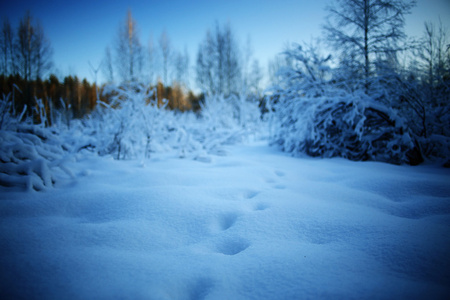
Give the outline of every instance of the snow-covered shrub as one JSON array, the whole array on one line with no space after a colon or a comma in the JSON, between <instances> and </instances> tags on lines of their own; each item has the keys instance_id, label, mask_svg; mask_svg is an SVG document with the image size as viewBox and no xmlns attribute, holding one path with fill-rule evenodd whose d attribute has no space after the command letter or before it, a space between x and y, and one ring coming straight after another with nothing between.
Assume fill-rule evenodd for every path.
<instances>
[{"instance_id":1,"label":"snow-covered shrub","mask_svg":"<svg viewBox=\"0 0 450 300\"><path fill-rule=\"evenodd\" d=\"M6 94L8 95L3 95L3 97L0 101L0 130L7 130L19 123L19 122L23 117L25 114L27 108L26 105L25 105L23 110L21 114L17 116L15 115L13 103L14 99L11 99L11 94Z\"/></svg>"},{"instance_id":2,"label":"snow-covered shrub","mask_svg":"<svg viewBox=\"0 0 450 300\"><path fill-rule=\"evenodd\" d=\"M109 103L101 103L91 115L78 123L72 123L73 129L77 132L84 132L84 137L77 140L75 148L79 149L88 147L94 149L101 155L109 154L118 159L128 159L149 157L150 153L173 150L178 151L180 157L187 157L197 159L204 159L209 154L223 154L222 145L239 142L259 131L260 114L257 103L251 102L242 97L232 96L225 98L220 96L206 97L199 115L189 112L176 112L166 109L167 102L159 103L153 97L153 91L139 84L135 84L120 87L111 86L106 90L109 95Z\"/></svg>"},{"instance_id":3,"label":"snow-covered shrub","mask_svg":"<svg viewBox=\"0 0 450 300\"><path fill-rule=\"evenodd\" d=\"M273 136L273 142L281 146L284 151L296 153L305 153L311 156L332 157L338 156L354 160L374 160L395 163L403 163L408 162L407 152L412 148L412 141L401 119L384 106L375 104L372 100L360 95L347 94L340 96L297 99L296 103L289 111L297 117L291 118L283 117L283 108L277 106L277 113L275 114L278 119L280 127Z\"/></svg>"},{"instance_id":4,"label":"snow-covered shrub","mask_svg":"<svg viewBox=\"0 0 450 300\"><path fill-rule=\"evenodd\" d=\"M376 102L362 91L351 91L345 88L345 84L333 81L333 71L329 66L330 57L322 57L312 48L305 50L299 46L285 53L294 60L293 67L285 68L281 74L283 79L278 87L274 87L272 96L274 112L272 118L272 142L279 145L285 151L295 153L305 153L312 156L331 157L337 156L355 160L374 160L395 163L403 163L408 162L407 154L413 145L404 120L398 116L394 110L381 103Z\"/></svg>"},{"instance_id":5,"label":"snow-covered shrub","mask_svg":"<svg viewBox=\"0 0 450 300\"><path fill-rule=\"evenodd\" d=\"M199 139L203 144L207 152L217 152L220 145L229 144L233 144L241 142L250 137L259 133L261 121L260 120L260 111L256 102L248 101L244 96L238 95L232 95L228 97L218 96L211 96L207 97L201 107L201 123L202 128L197 128L197 135Z\"/></svg>"},{"instance_id":6,"label":"snow-covered shrub","mask_svg":"<svg viewBox=\"0 0 450 300\"><path fill-rule=\"evenodd\" d=\"M0 101L0 186L22 186L29 190L42 190L52 186L60 172L72 176L64 164L68 156L86 149L101 155L111 155L117 159L148 158L151 152L177 151L179 156L206 161L210 161L209 154L224 155L223 145L237 143L257 134L261 130L259 110L257 104L238 96L206 98L200 114L175 112L165 109L167 102L159 103L153 96L153 91L140 84L131 84L121 87L109 86L109 103L101 102L90 115L83 119L74 119L67 122L54 122L53 127L48 127L46 111L42 101L36 100L36 117L37 125L29 121L19 122L23 114L17 118L11 115L11 100L7 97Z\"/></svg>"},{"instance_id":7,"label":"snow-covered shrub","mask_svg":"<svg viewBox=\"0 0 450 300\"><path fill-rule=\"evenodd\" d=\"M46 122L46 116L39 104L43 103L37 99L38 114L43 124L35 125L28 121L18 122L22 119L23 114L17 117L13 115L10 110L3 110L11 104L9 96L0 101L0 105L2 109L2 126L0 129L0 185L8 187L20 187L29 190L42 190L53 186L56 179L56 175L60 173L71 176L73 175L64 164L68 155L68 149L60 140L55 132L50 129L43 126Z\"/></svg>"},{"instance_id":8,"label":"snow-covered shrub","mask_svg":"<svg viewBox=\"0 0 450 300\"><path fill-rule=\"evenodd\" d=\"M32 125L20 125L13 131L0 130L0 185L5 186L14 186L23 187L28 190L42 190L50 187L55 183L55 173L64 173L72 177L72 173L64 166L67 151L54 133L49 130Z\"/></svg>"},{"instance_id":9,"label":"snow-covered shrub","mask_svg":"<svg viewBox=\"0 0 450 300\"><path fill-rule=\"evenodd\" d=\"M162 139L167 138L167 133L170 122L169 112L163 109L168 103L157 103L157 100L153 99L153 90L147 88L139 84L131 84L123 87L111 86L105 89L109 96L109 103L100 102L95 112L84 121L90 131L88 134L96 137L89 143L95 147L100 155L111 154L117 159L128 159L143 156L148 157L153 145Z\"/></svg>"},{"instance_id":10,"label":"snow-covered shrub","mask_svg":"<svg viewBox=\"0 0 450 300\"><path fill-rule=\"evenodd\" d=\"M446 93L439 93L433 94L429 87L417 81L414 77L408 76L403 77L397 76L395 83L396 85L389 90L390 94L398 94L398 100L395 104L398 108L400 112L406 119L416 146L417 155L419 160L426 159L436 161L450 162L450 87Z\"/></svg>"}]
</instances>

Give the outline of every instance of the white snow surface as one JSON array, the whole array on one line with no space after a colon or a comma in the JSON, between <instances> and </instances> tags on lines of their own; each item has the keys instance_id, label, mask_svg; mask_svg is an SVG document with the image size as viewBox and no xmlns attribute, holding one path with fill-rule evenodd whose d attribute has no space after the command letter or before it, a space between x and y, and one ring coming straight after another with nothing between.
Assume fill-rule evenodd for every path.
<instances>
[{"instance_id":1,"label":"white snow surface","mask_svg":"<svg viewBox=\"0 0 450 300\"><path fill-rule=\"evenodd\" d=\"M244 145L227 146L225 156L215 156L205 161L179 159L175 153L156 154L146 161L118 161L84 152L77 154L70 167L77 179L58 180L55 187L41 192L23 192L0 187L0 299L425 299L450 299L450 170L428 165L416 167L391 165L373 162L353 162L341 159L292 158L261 143Z\"/></svg>"}]
</instances>

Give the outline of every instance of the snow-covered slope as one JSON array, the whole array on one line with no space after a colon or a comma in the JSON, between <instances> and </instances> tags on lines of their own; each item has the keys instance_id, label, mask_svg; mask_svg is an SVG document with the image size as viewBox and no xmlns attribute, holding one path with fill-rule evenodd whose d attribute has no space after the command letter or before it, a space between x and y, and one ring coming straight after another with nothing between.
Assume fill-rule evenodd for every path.
<instances>
[{"instance_id":1,"label":"snow-covered slope","mask_svg":"<svg viewBox=\"0 0 450 300\"><path fill-rule=\"evenodd\" d=\"M156 154L143 164L133 161L119 161L87 154L78 154L79 161L71 167L78 181L59 180L54 188L39 192L16 192L0 187L0 298L5 299L257 299L398 299L449 298L450 289L450 174L448 170L430 166L410 167L371 162L351 162L341 159L320 160L292 158L260 144L243 146L229 146L227 156L214 156L210 162L178 159L176 154Z\"/></svg>"}]
</instances>

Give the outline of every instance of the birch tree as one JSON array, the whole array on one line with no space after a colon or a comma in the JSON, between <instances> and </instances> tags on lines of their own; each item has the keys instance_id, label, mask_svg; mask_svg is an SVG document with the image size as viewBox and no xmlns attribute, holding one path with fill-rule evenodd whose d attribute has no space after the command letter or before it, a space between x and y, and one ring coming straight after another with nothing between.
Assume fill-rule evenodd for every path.
<instances>
[{"instance_id":1,"label":"birch tree","mask_svg":"<svg viewBox=\"0 0 450 300\"><path fill-rule=\"evenodd\" d=\"M138 36L138 32L135 19L134 21L131 11L128 11L127 17L124 24L120 27L116 46L116 64L118 71L118 73L124 83L125 82L136 81L141 74L143 65L143 59L142 46Z\"/></svg>"},{"instance_id":2,"label":"birch tree","mask_svg":"<svg viewBox=\"0 0 450 300\"><path fill-rule=\"evenodd\" d=\"M0 34L0 50L3 57L1 61L1 68L2 74L7 75L16 74L16 68L14 50L14 46L13 42L14 40L14 36L12 28L10 23L8 19L3 20L2 28Z\"/></svg>"},{"instance_id":3,"label":"birch tree","mask_svg":"<svg viewBox=\"0 0 450 300\"><path fill-rule=\"evenodd\" d=\"M27 81L40 78L47 72L49 71L52 65L52 57L53 51L49 41L45 35L42 27L38 22L34 23L32 19L31 15L28 11L19 24L17 37L15 45L15 50L19 74Z\"/></svg>"},{"instance_id":4,"label":"birch tree","mask_svg":"<svg viewBox=\"0 0 450 300\"><path fill-rule=\"evenodd\" d=\"M416 2L415 0L335 0L336 5L327 6L328 15L324 29L327 39L336 50L342 53L350 54L353 56L351 60L353 67L362 70L362 75L364 84L367 92L368 86L368 79L373 75L374 65L377 56L390 53L396 52L402 49L400 43L406 36L404 32L404 16L409 13L414 6ZM354 75L358 73L353 70Z\"/></svg>"},{"instance_id":5,"label":"birch tree","mask_svg":"<svg viewBox=\"0 0 450 300\"><path fill-rule=\"evenodd\" d=\"M168 75L170 63L171 53L172 55L171 43L166 30L164 30L161 34L159 41L159 44L161 52L162 57L163 69L163 75L164 85L168 85Z\"/></svg>"},{"instance_id":6,"label":"birch tree","mask_svg":"<svg viewBox=\"0 0 450 300\"><path fill-rule=\"evenodd\" d=\"M198 85L208 94L219 94L228 95L239 92L241 85L241 77L242 73L238 45L235 40L234 35L229 24L221 27L217 23L214 34L207 30L205 38L199 47L197 58L197 64L196 68Z\"/></svg>"}]
</instances>

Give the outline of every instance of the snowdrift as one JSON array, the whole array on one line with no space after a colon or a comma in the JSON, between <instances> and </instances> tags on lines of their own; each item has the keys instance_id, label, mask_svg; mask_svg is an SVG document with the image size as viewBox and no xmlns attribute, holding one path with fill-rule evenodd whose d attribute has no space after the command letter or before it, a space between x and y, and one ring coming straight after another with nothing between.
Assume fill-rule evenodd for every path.
<instances>
[{"instance_id":1,"label":"snowdrift","mask_svg":"<svg viewBox=\"0 0 450 300\"><path fill-rule=\"evenodd\" d=\"M43 190L52 186L55 181L55 174L59 174L64 173L69 176L73 176L64 164L68 155L64 146L56 135L49 130L31 125L18 125L14 131L0 130L0 185L5 186L16 186L21 187L27 190Z\"/></svg>"},{"instance_id":2,"label":"snowdrift","mask_svg":"<svg viewBox=\"0 0 450 300\"><path fill-rule=\"evenodd\" d=\"M145 165L135 160L115 160L111 157L85 153L69 166L77 176L77 183L60 183L49 192L40 193L6 192L0 186L0 295L1 299L40 298L63 299L317 299L447 299L450 292L450 194L448 169L430 166L398 166L374 162L354 162L337 158L331 159L293 158L263 144L244 146L225 146L228 156L212 156L209 163L179 158L176 149L166 153L154 153Z\"/></svg>"}]
</instances>

